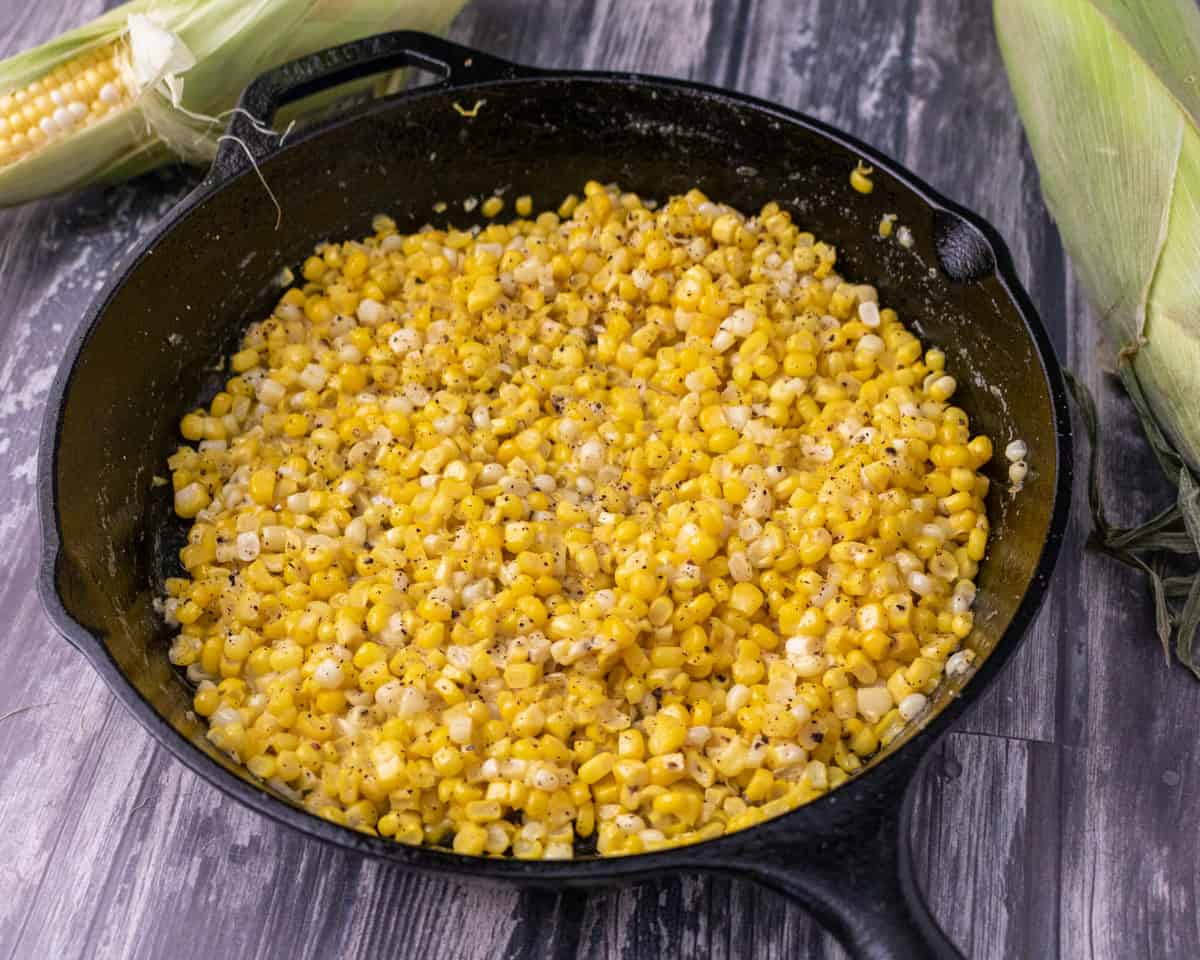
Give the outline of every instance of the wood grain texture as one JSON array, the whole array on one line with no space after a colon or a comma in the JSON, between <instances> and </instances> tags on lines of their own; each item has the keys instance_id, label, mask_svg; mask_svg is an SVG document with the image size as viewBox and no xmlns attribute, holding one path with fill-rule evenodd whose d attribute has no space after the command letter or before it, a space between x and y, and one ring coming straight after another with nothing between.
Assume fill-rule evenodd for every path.
<instances>
[{"instance_id":1,"label":"wood grain texture","mask_svg":"<svg viewBox=\"0 0 1200 960\"><path fill-rule=\"evenodd\" d=\"M1151 617L1143 583L1107 559L1092 556L1070 570L1060 589L1077 600L1065 662L1060 735L1065 745L1060 804L1062 844L1062 948L1065 956L1114 956L1122 950L1148 957L1197 956L1200 934L1194 905L1200 888L1200 839L1192 827L1198 788L1196 739L1187 731L1200 712L1200 686L1181 669L1166 670L1148 624ZM1108 503L1115 522L1129 522L1168 502L1165 485L1150 452L1142 445L1105 439L1102 464ZM1097 398L1101 418L1112 438L1134 435L1139 429L1131 408L1096 361L1107 354L1095 334L1099 324L1083 302L1078 286L1072 281L1065 289L1070 315L1089 318L1072 330L1070 360L1085 376Z\"/></svg>"},{"instance_id":2,"label":"wood grain texture","mask_svg":"<svg viewBox=\"0 0 1200 960\"><path fill-rule=\"evenodd\" d=\"M946 931L970 958L1055 957L1057 937L1057 900L1047 894L1048 881L1055 876L1054 837L1045 837L1045 829L1055 830L1057 752L1054 746L1034 740L952 733L931 754L913 818L925 828L915 838L914 857L928 884L926 891L931 901L948 907L939 917ZM947 864L973 863L981 866L964 872L945 868Z\"/></svg>"},{"instance_id":3,"label":"wood grain texture","mask_svg":"<svg viewBox=\"0 0 1200 960\"><path fill-rule=\"evenodd\" d=\"M0 664L0 957L397 957L625 960L655 957L772 958L845 956L804 912L773 894L731 878L681 877L635 888L594 893L536 894L417 877L317 845L230 802L162 752L44 620L34 590L37 547L33 485L38 424L61 349L93 293L148 227L195 182L197 174L173 170L131 184L0 213L0 543ZM918 870L939 920L974 957L1200 957L1196 903L1200 840L1187 828L1199 791L1193 730L1200 715L1200 687L1157 657L1143 585L1123 567L1082 553L1087 523L1080 496L1059 575L1030 639L992 692L934 752L921 783L913 830ZM1098 393L1110 438L1102 463L1120 518L1143 514L1165 495L1127 404L1103 381L1100 345L1044 208L991 32L988 1L672 0L476 0L454 25L453 38L527 64L657 72L724 85L810 112L892 153L943 192L986 215L1001 230L1060 350ZM103 4L0 0L0 53L14 52L93 16Z\"/></svg>"}]
</instances>

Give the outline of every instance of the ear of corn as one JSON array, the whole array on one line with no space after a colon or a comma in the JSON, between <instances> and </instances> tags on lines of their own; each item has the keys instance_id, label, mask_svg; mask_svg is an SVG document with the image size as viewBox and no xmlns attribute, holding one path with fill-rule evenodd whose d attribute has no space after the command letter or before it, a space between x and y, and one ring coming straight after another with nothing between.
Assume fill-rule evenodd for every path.
<instances>
[{"instance_id":1,"label":"ear of corn","mask_svg":"<svg viewBox=\"0 0 1200 960\"><path fill-rule=\"evenodd\" d=\"M404 28L443 33L466 0L256 0L134 0L35 49L0 63L0 207L93 183L116 182L176 158L204 164L211 159L224 124L216 119L234 106L243 88L262 72L296 57L378 32ZM181 94L177 104L164 83L140 83L128 38L131 17L146 16L185 45L197 62L174 80Z\"/></svg>"},{"instance_id":2,"label":"ear of corn","mask_svg":"<svg viewBox=\"0 0 1200 960\"><path fill-rule=\"evenodd\" d=\"M0 63L0 206L11 205L92 182L112 182L145 171L171 158L170 149L150 136L144 125L130 109L131 95L113 61L120 55L118 40L121 30L114 12L36 49ZM99 99L99 89L86 72L103 70L103 83L116 84L121 95L114 109L92 110L92 102ZM65 106L71 133L49 136L44 124L52 120L58 107ZM65 104L55 104L50 94L58 92ZM68 127L68 123L55 122L55 127ZM73 88L62 90L68 81Z\"/></svg>"},{"instance_id":3,"label":"ear of corn","mask_svg":"<svg viewBox=\"0 0 1200 960\"><path fill-rule=\"evenodd\" d=\"M1160 423L1192 466L1200 465L1200 406L1193 402L1200 375L1200 220L1200 14L1193 0L1156 0L1131 4L1110 0L996 0L995 11L998 34L1013 89L1037 161L1045 197L1092 304L1100 314L1114 349L1130 362Z\"/></svg>"},{"instance_id":4,"label":"ear of corn","mask_svg":"<svg viewBox=\"0 0 1200 960\"><path fill-rule=\"evenodd\" d=\"M1200 286L1200 11L1192 0L994 0L995 21L1012 88L1037 161L1043 192L1081 281L1110 341L1114 360L1160 463L1180 491L1177 505L1137 527L1122 530L1108 525L1093 475L1092 500L1098 539L1107 552L1147 573L1155 589L1159 633L1166 648L1173 634L1179 659L1200 676L1190 648L1200 616L1200 577L1166 577L1180 556L1200 552L1200 506L1194 474L1200 465ZM1096 426L1089 399L1078 389L1090 432Z\"/></svg>"}]
</instances>

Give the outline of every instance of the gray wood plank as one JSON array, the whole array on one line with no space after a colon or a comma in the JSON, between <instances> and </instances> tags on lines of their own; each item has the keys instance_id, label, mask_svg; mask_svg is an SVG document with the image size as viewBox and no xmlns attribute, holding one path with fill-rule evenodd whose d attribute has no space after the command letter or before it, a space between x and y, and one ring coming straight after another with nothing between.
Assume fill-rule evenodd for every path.
<instances>
[{"instance_id":1,"label":"gray wood plank","mask_svg":"<svg viewBox=\"0 0 1200 960\"><path fill-rule=\"evenodd\" d=\"M690 877L663 881L596 897L590 900L580 957L595 960L603 958L666 957L702 957L725 960L748 957L762 958L813 957L843 958L847 955L799 910L781 898L742 881L727 878Z\"/></svg>"},{"instance_id":2,"label":"gray wood plank","mask_svg":"<svg viewBox=\"0 0 1200 960\"><path fill-rule=\"evenodd\" d=\"M707 63L707 49L717 12L732 5L703 0L648 0L634 4L613 0L591 0L582 3L563 0L534 4L517 0L487 0L469 5L456 20L450 34L451 38L526 65L583 69L625 70L674 76L713 79Z\"/></svg>"},{"instance_id":3,"label":"gray wood plank","mask_svg":"<svg viewBox=\"0 0 1200 960\"><path fill-rule=\"evenodd\" d=\"M1170 958L1200 955L1200 922L1193 907L1200 889L1200 838L1193 827L1197 792L1195 720L1200 714L1200 685L1178 666L1167 669L1151 626L1153 619L1144 582L1113 561L1092 554L1070 571L1064 589L1077 597L1082 621L1072 633L1070 682L1063 700L1062 738L1071 745L1061 781L1062 827L1062 955ZM1097 336L1098 324L1072 277L1067 289L1067 304L1074 320L1070 356L1097 398L1104 435L1101 474L1112 521L1128 523L1169 502L1166 484L1145 444L1127 441L1140 433L1130 404L1099 369L1112 350ZM1080 495L1079 512L1086 510Z\"/></svg>"},{"instance_id":4,"label":"gray wood plank","mask_svg":"<svg viewBox=\"0 0 1200 960\"><path fill-rule=\"evenodd\" d=\"M935 748L928 761L914 812L914 857L929 902L940 906L939 921L967 956L974 958L1053 957L1057 948L1058 902L1047 887L1056 870L1057 836L1053 814L1057 798L1058 751L1053 745L1021 739L953 733Z\"/></svg>"}]
</instances>

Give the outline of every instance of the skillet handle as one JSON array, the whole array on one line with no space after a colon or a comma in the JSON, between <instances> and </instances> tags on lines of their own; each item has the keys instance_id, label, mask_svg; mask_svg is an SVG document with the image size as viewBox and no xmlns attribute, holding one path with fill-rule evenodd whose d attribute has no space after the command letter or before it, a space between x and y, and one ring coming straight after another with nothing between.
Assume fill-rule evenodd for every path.
<instances>
[{"instance_id":1,"label":"skillet handle","mask_svg":"<svg viewBox=\"0 0 1200 960\"><path fill-rule=\"evenodd\" d=\"M911 751L922 752L918 742L913 742L865 779L843 786L828 798L846 801L839 811L836 807L824 837L796 836L795 829L774 831L740 867L742 873L800 903L840 940L854 960L962 960L963 955L939 927L923 898L913 872L909 831L915 789L910 786L922 758L911 758Z\"/></svg>"},{"instance_id":2,"label":"skillet handle","mask_svg":"<svg viewBox=\"0 0 1200 960\"><path fill-rule=\"evenodd\" d=\"M412 31L395 31L367 37L298 58L260 75L243 92L219 147L208 177L210 183L223 181L259 162L280 145L283 135L270 129L278 108L330 88L393 69L415 66L442 75L441 86L453 87L534 75L538 72L428 34Z\"/></svg>"}]
</instances>

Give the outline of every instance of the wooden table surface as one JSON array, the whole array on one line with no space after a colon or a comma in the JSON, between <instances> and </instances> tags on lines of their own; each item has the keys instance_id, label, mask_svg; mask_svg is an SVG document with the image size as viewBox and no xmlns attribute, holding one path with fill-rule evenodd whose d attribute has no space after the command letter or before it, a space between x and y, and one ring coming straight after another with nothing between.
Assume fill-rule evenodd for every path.
<instances>
[{"instance_id":1,"label":"wooden table surface","mask_svg":"<svg viewBox=\"0 0 1200 960\"><path fill-rule=\"evenodd\" d=\"M464 887L402 873L318 844L248 812L187 771L150 738L44 619L34 588L39 546L34 512L36 443L46 393L66 342L89 300L125 251L195 182L196 174L172 172L0 214L0 622L0 957L344 958L348 957L478 958L827 957L844 955L801 909L741 880L684 876L640 888L561 896ZM1200 956L1200 913L1196 909L1200 837L1195 828L1200 684L1161 661L1143 585L1125 569L1082 551L1088 524L1079 485L1071 530L1049 598L1022 651L992 690L938 746L922 778L913 829L923 886L942 925L971 957L1184 958ZM1064 359L1098 394L1112 438L1102 464L1117 517L1128 520L1162 502L1164 491L1126 403L1104 380L1102 346L1042 201L992 33L989 0L548 0L477 0L454 24L453 38L518 61L552 66L627 69L709 81L806 111L870 141L999 227ZM13 53L96 15L101 2L0 0L0 53Z\"/></svg>"}]
</instances>

